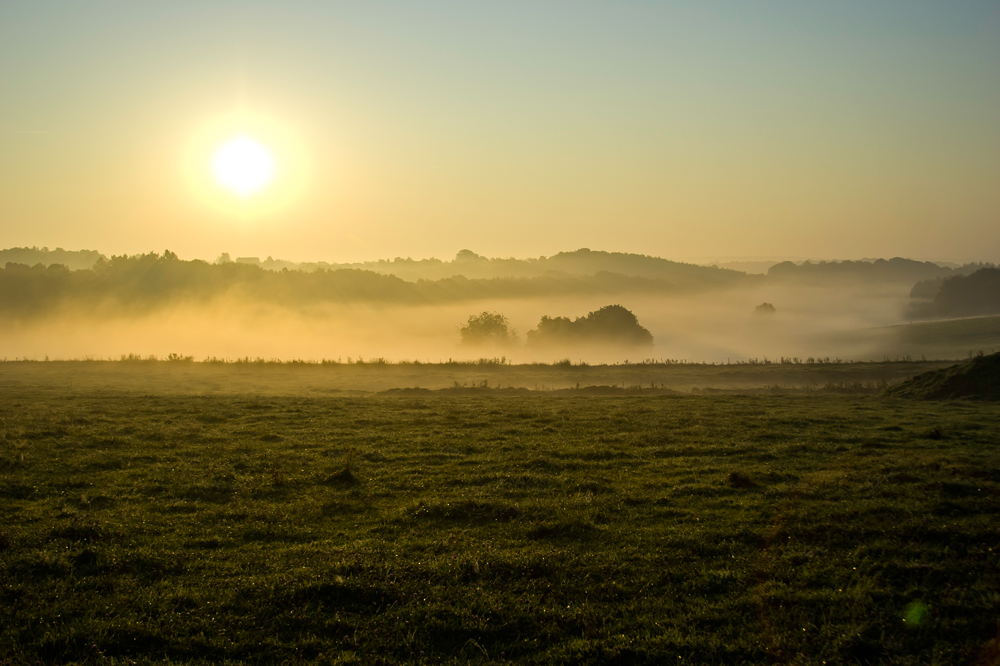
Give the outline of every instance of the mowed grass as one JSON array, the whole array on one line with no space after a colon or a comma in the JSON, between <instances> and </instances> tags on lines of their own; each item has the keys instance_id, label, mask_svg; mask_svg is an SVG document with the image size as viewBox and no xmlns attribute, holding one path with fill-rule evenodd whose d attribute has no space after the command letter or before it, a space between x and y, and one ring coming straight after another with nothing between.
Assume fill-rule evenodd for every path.
<instances>
[{"instance_id":1,"label":"mowed grass","mask_svg":"<svg viewBox=\"0 0 1000 666\"><path fill-rule=\"evenodd\" d=\"M911 403L870 396L448 397L289 398L150 396L0 389L0 663L398 663L941 664L998 663L1000 541L1000 406L971 403Z\"/></svg>"}]
</instances>

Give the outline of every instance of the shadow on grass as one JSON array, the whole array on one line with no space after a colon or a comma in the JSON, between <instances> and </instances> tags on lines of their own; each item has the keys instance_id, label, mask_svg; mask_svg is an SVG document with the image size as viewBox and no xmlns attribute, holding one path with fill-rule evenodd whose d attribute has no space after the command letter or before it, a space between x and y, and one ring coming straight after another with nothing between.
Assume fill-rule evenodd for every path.
<instances>
[{"instance_id":1,"label":"shadow on grass","mask_svg":"<svg viewBox=\"0 0 1000 666\"><path fill-rule=\"evenodd\" d=\"M600 535L601 530L593 525L583 521L577 520L573 521L546 523L527 531L527 538L534 540L571 541L581 541L590 540Z\"/></svg>"},{"instance_id":2,"label":"shadow on grass","mask_svg":"<svg viewBox=\"0 0 1000 666\"><path fill-rule=\"evenodd\" d=\"M441 503L427 504L421 503L410 514L413 519L437 521L450 521L472 523L507 522L517 518L522 514L516 506L488 502L466 501L452 503L447 502Z\"/></svg>"}]
</instances>

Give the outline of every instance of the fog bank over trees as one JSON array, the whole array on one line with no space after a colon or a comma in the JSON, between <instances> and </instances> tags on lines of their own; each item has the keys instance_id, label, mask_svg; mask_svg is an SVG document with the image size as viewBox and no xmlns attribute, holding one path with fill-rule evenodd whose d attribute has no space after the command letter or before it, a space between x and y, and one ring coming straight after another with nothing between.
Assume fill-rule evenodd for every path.
<instances>
[{"instance_id":1,"label":"fog bank over trees","mask_svg":"<svg viewBox=\"0 0 1000 666\"><path fill-rule=\"evenodd\" d=\"M431 360L477 357L485 346L518 362L572 357L597 362L651 357L699 360L798 357L877 359L884 355L961 354L993 342L992 332L978 329L953 345L947 335L907 337L899 327L912 320L912 306L932 302L934 295L911 298L918 278L932 281L944 300L954 290L941 288L967 269L903 260L790 264L761 276L644 256L583 250L537 259L490 259L464 252L453 261L372 262L390 268L420 266L425 275L465 268L470 275L412 279L356 267L269 270L262 261L223 257L216 263L178 258L173 252L105 257L99 254L90 270L45 263L59 252L31 249L24 262L7 262L0 270L0 357L118 357L123 354L298 358L378 357ZM593 343L593 320L610 303L635 319L623 327L638 336L624 344ZM507 332L522 331L520 338L490 336L497 317L482 319L483 314L500 316ZM926 310L927 317L952 317L973 311L966 307ZM774 306L765 317L758 313L762 302Z\"/></svg>"},{"instance_id":2,"label":"fog bank over trees","mask_svg":"<svg viewBox=\"0 0 1000 666\"><path fill-rule=\"evenodd\" d=\"M401 259L360 264L300 265L273 270L282 262L223 256L215 264L199 260L182 260L172 252L104 257L99 252L18 248L0 251L0 255L24 261L8 261L0 271L0 315L22 318L47 314L67 305L123 313L140 313L178 302L203 303L222 297L294 307L309 307L325 303L369 303L425 305L493 299L593 296L603 300L629 294L670 295L757 288L775 285L827 286L841 284L870 289L913 289L918 281L935 291L946 277L968 274L983 264L955 268L903 259L864 261L784 263L773 266L766 276L676 262L643 255L580 250L534 259L488 259L469 251L461 251L453 261Z\"/></svg>"},{"instance_id":3,"label":"fog bank over trees","mask_svg":"<svg viewBox=\"0 0 1000 666\"><path fill-rule=\"evenodd\" d=\"M562 252L549 257L519 259L515 258L488 258L468 250L459 251L453 260L400 258L354 263L334 263L318 262L296 263L268 258L262 261L255 257L238 257L234 260L224 254L219 260L255 264L269 270L301 270L306 271L348 269L363 270L399 277L407 281L438 280L460 276L470 279L554 277L565 276L589 276L605 272L628 276L664 280L677 284L727 284L740 279L745 273L717 267L678 262L646 255L598 251L583 248L572 252Z\"/></svg>"},{"instance_id":4,"label":"fog bank over trees","mask_svg":"<svg viewBox=\"0 0 1000 666\"><path fill-rule=\"evenodd\" d=\"M982 268L968 275L957 275L939 281L918 283L911 291L911 295L918 299L909 309L909 316L915 319L931 319L993 315L1000 314L1000 268ZM925 298L931 296L929 303Z\"/></svg>"},{"instance_id":5,"label":"fog bank over trees","mask_svg":"<svg viewBox=\"0 0 1000 666\"><path fill-rule=\"evenodd\" d=\"M56 264L62 265L71 270L82 270L91 269L101 259L107 259L104 255L96 251L88 250L70 251L59 248L52 250L46 247L24 247L22 248L12 248L0 250L0 266L4 266L9 263L33 266L40 264L45 267Z\"/></svg>"},{"instance_id":6,"label":"fog bank over trees","mask_svg":"<svg viewBox=\"0 0 1000 666\"><path fill-rule=\"evenodd\" d=\"M275 303L287 307L308 307L325 303L370 303L423 305L502 298L538 298L571 295L612 296L618 294L639 293L660 294L693 292L738 286L750 280L745 274L676 263L669 272L673 278L630 275L601 271L591 275L561 273L534 277L468 278L461 276L411 282L393 275L352 268L271 271L250 263L228 262L213 264L198 260L184 261L168 250L161 255L156 253L98 259L93 269L72 271L58 263L49 266L8 263L0 272L0 315L19 318L43 315L68 306L126 313L141 313L173 303L207 303L222 296L257 303Z\"/></svg>"},{"instance_id":7,"label":"fog bank over trees","mask_svg":"<svg viewBox=\"0 0 1000 666\"><path fill-rule=\"evenodd\" d=\"M957 267L944 266L937 263L918 261L896 257L888 260L884 259L830 262L816 262L806 261L801 263L783 262L772 266L767 273L767 277L772 280L795 281L802 283L829 283L833 281L879 283L899 283L912 284L918 281L940 279L956 275L967 275L985 265L981 263L977 264L972 263Z\"/></svg>"}]
</instances>

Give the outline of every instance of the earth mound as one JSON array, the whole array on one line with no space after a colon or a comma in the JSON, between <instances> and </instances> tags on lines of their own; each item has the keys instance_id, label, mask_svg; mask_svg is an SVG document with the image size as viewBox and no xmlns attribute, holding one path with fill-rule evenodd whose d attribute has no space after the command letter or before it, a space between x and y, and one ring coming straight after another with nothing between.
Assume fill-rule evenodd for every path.
<instances>
[{"instance_id":1,"label":"earth mound","mask_svg":"<svg viewBox=\"0 0 1000 666\"><path fill-rule=\"evenodd\" d=\"M968 361L954 366L924 373L886 390L886 395L909 398L934 400L960 398L966 398L995 401L1000 400L1000 352L988 355L975 357Z\"/></svg>"}]
</instances>

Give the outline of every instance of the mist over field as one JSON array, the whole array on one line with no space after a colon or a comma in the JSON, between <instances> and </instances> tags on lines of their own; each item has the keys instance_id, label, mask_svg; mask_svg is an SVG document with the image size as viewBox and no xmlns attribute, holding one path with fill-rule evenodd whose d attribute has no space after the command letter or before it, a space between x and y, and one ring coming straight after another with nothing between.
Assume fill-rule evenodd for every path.
<instances>
[{"instance_id":1,"label":"mist over field","mask_svg":"<svg viewBox=\"0 0 1000 666\"><path fill-rule=\"evenodd\" d=\"M701 3L697 2L195 2L0 2L0 664L304 666L859 664L1000 666L1000 223L1000 2Z\"/></svg>"},{"instance_id":2,"label":"mist over field","mask_svg":"<svg viewBox=\"0 0 1000 666\"><path fill-rule=\"evenodd\" d=\"M302 266L269 271L264 263L183 261L171 253L99 258L92 269L70 270L60 263L8 264L0 271L1 357L37 359L118 358L126 354L230 359L249 358L357 361L361 359L441 361L503 356L513 362L550 362L561 359L598 363L667 359L696 362L829 358L865 360L934 354L965 355L965 347L915 343L900 326L910 321L917 281L935 287L968 273L990 271L978 265L956 268L905 260L774 265L766 276L673 262L646 256L584 250L538 259L490 259L465 251L451 262L402 260L343 267ZM653 338L652 347L603 338L532 345L530 339L543 317L576 320L609 305L622 305ZM462 327L481 312L503 314L512 335L502 343L463 344Z\"/></svg>"}]
</instances>

